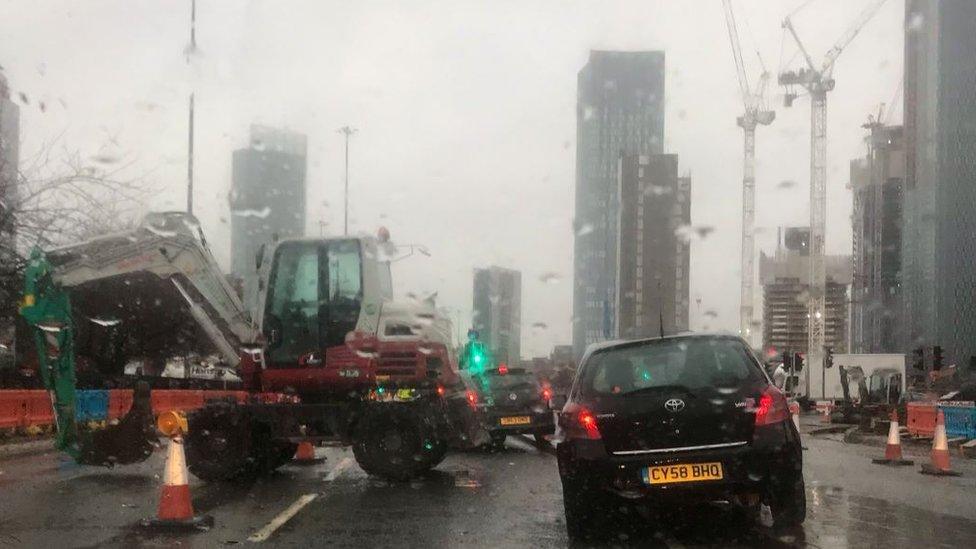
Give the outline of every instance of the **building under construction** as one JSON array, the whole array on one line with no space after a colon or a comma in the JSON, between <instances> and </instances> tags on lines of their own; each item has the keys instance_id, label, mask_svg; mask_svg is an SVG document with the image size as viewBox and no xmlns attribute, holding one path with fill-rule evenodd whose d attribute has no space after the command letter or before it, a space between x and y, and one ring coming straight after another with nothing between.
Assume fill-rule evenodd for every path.
<instances>
[{"instance_id":1,"label":"building under construction","mask_svg":"<svg viewBox=\"0 0 976 549\"><path fill-rule=\"evenodd\" d=\"M851 296L851 346L854 353L892 353L899 352L901 279L902 223L905 153L902 126L886 126L873 120L864 126L871 132L867 139L868 155L851 161L851 184L853 192L853 276Z\"/></svg>"},{"instance_id":2,"label":"building under construction","mask_svg":"<svg viewBox=\"0 0 976 549\"><path fill-rule=\"evenodd\" d=\"M761 252L759 269L760 281L763 287L763 346L777 350L806 353L808 345L809 249L809 230L805 228L788 228L780 231L776 252L771 257ZM848 299L847 292L852 280L851 256L826 256L825 331L825 345L835 352L846 352L848 336Z\"/></svg>"}]
</instances>

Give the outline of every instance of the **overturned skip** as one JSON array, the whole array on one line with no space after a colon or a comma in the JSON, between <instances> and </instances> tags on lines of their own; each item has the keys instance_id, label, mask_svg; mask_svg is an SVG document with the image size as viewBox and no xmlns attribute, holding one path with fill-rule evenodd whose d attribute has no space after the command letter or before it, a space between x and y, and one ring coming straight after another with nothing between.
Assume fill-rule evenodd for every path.
<instances>
[{"instance_id":1,"label":"overturned skip","mask_svg":"<svg viewBox=\"0 0 976 549\"><path fill-rule=\"evenodd\" d=\"M248 537L248 542L259 543L268 540L272 534L312 501L317 498L318 494L306 494L302 496L290 506L277 516L262 529Z\"/></svg>"}]
</instances>

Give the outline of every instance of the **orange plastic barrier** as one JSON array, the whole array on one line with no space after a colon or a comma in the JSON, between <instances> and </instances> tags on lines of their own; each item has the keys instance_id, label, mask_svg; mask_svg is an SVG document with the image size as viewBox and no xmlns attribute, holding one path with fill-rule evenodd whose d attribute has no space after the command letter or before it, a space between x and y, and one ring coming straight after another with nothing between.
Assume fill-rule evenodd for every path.
<instances>
[{"instance_id":1,"label":"orange plastic barrier","mask_svg":"<svg viewBox=\"0 0 976 549\"><path fill-rule=\"evenodd\" d=\"M43 390L0 390L0 428L13 428L54 424L54 417L48 392ZM203 407L207 401L218 399L234 398L238 403L246 403L249 394L244 391L216 390L212 391L200 390L152 390L151 401L154 414L159 414L166 411L192 411ZM121 419L132 407L133 391L126 389L108 390L107 419Z\"/></svg>"},{"instance_id":2,"label":"orange plastic barrier","mask_svg":"<svg viewBox=\"0 0 976 549\"><path fill-rule=\"evenodd\" d=\"M246 403L248 393L244 391L216 390L208 390L203 392L204 401L232 398L239 403Z\"/></svg>"},{"instance_id":3,"label":"orange plastic barrier","mask_svg":"<svg viewBox=\"0 0 976 549\"><path fill-rule=\"evenodd\" d=\"M27 398L27 391L17 390L10 390L8 391L0 391L0 428L13 428L25 425L26 418Z\"/></svg>"},{"instance_id":4,"label":"orange plastic barrier","mask_svg":"<svg viewBox=\"0 0 976 549\"><path fill-rule=\"evenodd\" d=\"M108 419L121 419L128 412L132 405L133 401L133 390L114 389L109 392Z\"/></svg>"},{"instance_id":5,"label":"orange plastic barrier","mask_svg":"<svg viewBox=\"0 0 976 549\"><path fill-rule=\"evenodd\" d=\"M907 428L910 435L924 437L933 437L934 435L937 418L937 408L935 403L913 402L907 403Z\"/></svg>"},{"instance_id":6,"label":"orange plastic barrier","mask_svg":"<svg viewBox=\"0 0 976 549\"><path fill-rule=\"evenodd\" d=\"M198 390L154 390L151 394L151 398L153 413L158 414L167 411L188 411L197 409L204 406L204 391Z\"/></svg>"},{"instance_id":7,"label":"orange plastic barrier","mask_svg":"<svg viewBox=\"0 0 976 549\"><path fill-rule=\"evenodd\" d=\"M41 390L24 391L29 394L27 398L26 425L49 425L54 423L54 416L52 408L51 398L47 391Z\"/></svg>"}]
</instances>

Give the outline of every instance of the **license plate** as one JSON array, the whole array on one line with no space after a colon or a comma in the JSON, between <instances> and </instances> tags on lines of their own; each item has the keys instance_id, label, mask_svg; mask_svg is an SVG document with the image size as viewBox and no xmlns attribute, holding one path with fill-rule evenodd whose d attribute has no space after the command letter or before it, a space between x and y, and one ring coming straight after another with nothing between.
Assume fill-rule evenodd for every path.
<instances>
[{"instance_id":1,"label":"license plate","mask_svg":"<svg viewBox=\"0 0 976 549\"><path fill-rule=\"evenodd\" d=\"M521 425L527 425L531 424L531 416L515 416L513 417L504 417L500 418L500 423L502 426Z\"/></svg>"},{"instance_id":2,"label":"license plate","mask_svg":"<svg viewBox=\"0 0 976 549\"><path fill-rule=\"evenodd\" d=\"M718 480L723 479L723 469L720 461L710 463L678 464L662 466L654 466L644 469L643 477L646 484L664 484Z\"/></svg>"}]
</instances>

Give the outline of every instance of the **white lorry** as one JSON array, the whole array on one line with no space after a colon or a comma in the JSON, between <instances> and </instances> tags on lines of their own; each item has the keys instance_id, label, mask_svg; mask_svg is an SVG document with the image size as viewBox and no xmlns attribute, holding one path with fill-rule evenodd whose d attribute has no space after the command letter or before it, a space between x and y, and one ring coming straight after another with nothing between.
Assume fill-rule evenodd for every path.
<instances>
[{"instance_id":1,"label":"white lorry","mask_svg":"<svg viewBox=\"0 0 976 549\"><path fill-rule=\"evenodd\" d=\"M906 391L906 357L902 354L833 354L833 367L827 368L822 364L809 364L805 366L806 372L800 373L800 385L797 392L812 401L830 401L834 403L895 404Z\"/></svg>"}]
</instances>

